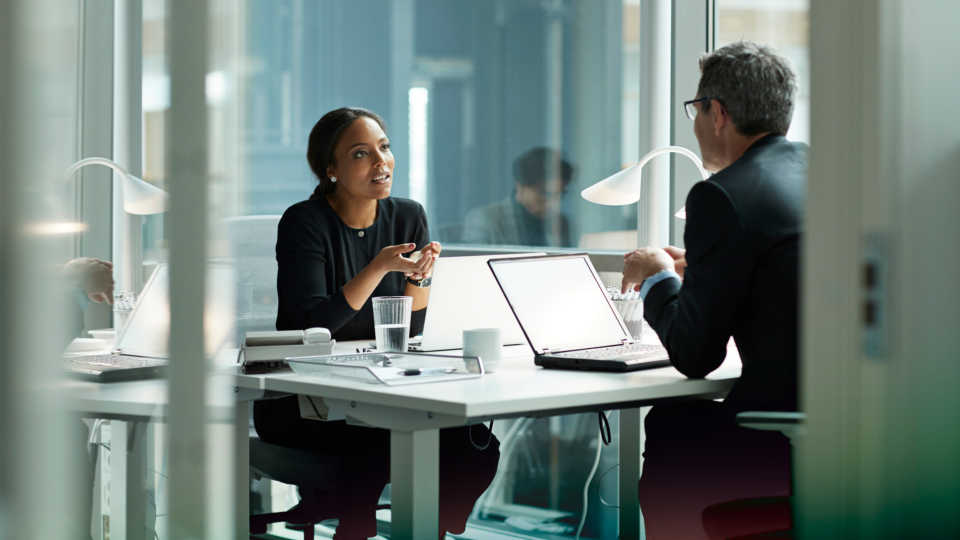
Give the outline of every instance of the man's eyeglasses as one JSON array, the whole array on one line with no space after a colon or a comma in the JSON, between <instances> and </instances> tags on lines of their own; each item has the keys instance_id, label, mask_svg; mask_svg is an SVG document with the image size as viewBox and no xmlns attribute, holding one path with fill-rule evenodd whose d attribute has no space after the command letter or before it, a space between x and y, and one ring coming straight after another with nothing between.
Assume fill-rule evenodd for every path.
<instances>
[{"instance_id":1,"label":"man's eyeglasses","mask_svg":"<svg viewBox=\"0 0 960 540\"><path fill-rule=\"evenodd\" d=\"M691 120L695 120L697 114L697 110L694 104L701 102L707 102L712 99L708 97L691 100L683 103L684 107L687 117Z\"/></svg>"}]
</instances>

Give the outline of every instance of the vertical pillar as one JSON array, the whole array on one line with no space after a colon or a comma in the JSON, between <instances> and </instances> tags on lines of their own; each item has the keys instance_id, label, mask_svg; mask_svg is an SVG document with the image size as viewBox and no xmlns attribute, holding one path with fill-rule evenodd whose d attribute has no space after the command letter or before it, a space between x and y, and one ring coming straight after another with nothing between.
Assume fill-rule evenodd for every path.
<instances>
[{"instance_id":1,"label":"vertical pillar","mask_svg":"<svg viewBox=\"0 0 960 540\"><path fill-rule=\"evenodd\" d=\"M391 431L391 508L392 512L391 537L400 540L416 540L437 538L439 526L439 429L411 432Z\"/></svg>"},{"instance_id":2,"label":"vertical pillar","mask_svg":"<svg viewBox=\"0 0 960 540\"><path fill-rule=\"evenodd\" d=\"M114 0L113 95L113 159L130 174L140 178L142 173L142 0ZM143 281L142 258L142 216L129 214L123 210L121 178L114 172L113 204L113 231L112 260L114 264L115 289L119 291L139 293Z\"/></svg>"},{"instance_id":3,"label":"vertical pillar","mask_svg":"<svg viewBox=\"0 0 960 540\"><path fill-rule=\"evenodd\" d=\"M113 134L112 129L113 105L114 49L113 35L114 27L114 0L84 0L80 6L79 66L78 111L78 159L93 157L113 159ZM112 245L112 171L104 166L83 167L77 174L76 183L78 190L76 216L87 228L79 237L74 256L94 257L103 260L113 260ZM111 306L105 303L98 304L92 303L85 313L85 328L90 329L111 327Z\"/></svg>"},{"instance_id":4,"label":"vertical pillar","mask_svg":"<svg viewBox=\"0 0 960 540\"><path fill-rule=\"evenodd\" d=\"M168 165L171 202L168 225L170 245L170 429L169 445L170 481L169 501L171 537L175 539L204 539L206 518L205 403L206 361L204 355L204 332L205 262L207 234L207 114L205 98L208 28L208 2L201 0L169 0L169 58L171 85L168 140Z\"/></svg>"},{"instance_id":5,"label":"vertical pillar","mask_svg":"<svg viewBox=\"0 0 960 540\"><path fill-rule=\"evenodd\" d=\"M671 106L671 31L672 9L671 0L646 0L641 2L640 23L640 52L641 56L640 91L640 157L653 150L670 144ZM643 176L643 184L641 188L641 206L638 216L638 246L647 245L661 247L669 244L669 226L672 214L670 210L670 159L664 155L649 161Z\"/></svg>"},{"instance_id":6,"label":"vertical pillar","mask_svg":"<svg viewBox=\"0 0 960 540\"><path fill-rule=\"evenodd\" d=\"M699 144L693 131L693 122L687 118L682 103L687 100L694 99L700 78L699 63L700 55L713 49L712 35L714 2L701 0L673 0L672 33L672 83L670 112L671 122L671 144L689 149L700 156ZM686 197L693 185L702 180L699 170L692 161L684 157L671 154L671 184L668 222L671 226L669 236L671 245L683 247L684 220L672 215L685 204Z\"/></svg>"}]
</instances>

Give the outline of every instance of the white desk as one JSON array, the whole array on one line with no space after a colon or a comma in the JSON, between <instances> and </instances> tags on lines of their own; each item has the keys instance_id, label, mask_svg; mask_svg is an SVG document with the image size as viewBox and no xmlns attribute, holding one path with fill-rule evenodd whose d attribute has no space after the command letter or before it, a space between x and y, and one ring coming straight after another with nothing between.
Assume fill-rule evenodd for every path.
<instances>
[{"instance_id":1,"label":"white desk","mask_svg":"<svg viewBox=\"0 0 960 540\"><path fill-rule=\"evenodd\" d=\"M438 537L439 429L483 422L493 419L532 416L549 416L599 410L620 409L620 539L641 538L641 522L637 488L640 472L642 430L639 407L672 400L723 397L740 374L740 361L735 349L728 349L728 360L705 380L689 380L671 367L621 374L540 369L535 366L529 349L521 348L520 355L504 359L496 373L476 379L393 387L317 377L306 377L287 372L259 375L238 375L237 392L256 396L262 392L303 394L322 398L328 407L369 425L391 430L392 537L399 540L413 540ZM350 353L369 342L339 343L334 353ZM237 500L238 525L246 520L246 505ZM238 414L246 416L246 408L238 407ZM237 485L244 485L245 476L240 476ZM237 475L248 474L238 466Z\"/></svg>"},{"instance_id":2,"label":"white desk","mask_svg":"<svg viewBox=\"0 0 960 540\"><path fill-rule=\"evenodd\" d=\"M168 385L166 380L154 379L115 383L101 383L67 380L56 383L65 392L67 408L82 417L111 420L112 442L110 456L111 483L110 512L111 538L122 540L151 540L144 523L144 510L147 504L145 486L150 484L146 431L148 422L165 422L168 415ZM235 394L228 393L232 382L222 374L208 377L208 405L205 412L209 422L230 424L235 421L242 422L242 445L248 445L247 404L235 408ZM241 537L248 537L248 522L244 520ZM245 520L248 512L246 506L243 510ZM249 468L247 459L242 467ZM242 409L242 419L236 415Z\"/></svg>"}]
</instances>

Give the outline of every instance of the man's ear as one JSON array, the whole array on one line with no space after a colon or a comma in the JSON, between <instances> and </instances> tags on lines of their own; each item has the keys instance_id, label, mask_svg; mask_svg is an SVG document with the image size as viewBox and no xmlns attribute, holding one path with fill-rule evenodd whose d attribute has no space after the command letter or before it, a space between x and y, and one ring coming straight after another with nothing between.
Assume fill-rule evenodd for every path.
<instances>
[{"instance_id":1,"label":"man's ear","mask_svg":"<svg viewBox=\"0 0 960 540\"><path fill-rule=\"evenodd\" d=\"M730 119L727 111L720 102L715 99L711 101L711 111L710 113L713 121L715 136L719 137L723 129Z\"/></svg>"}]
</instances>

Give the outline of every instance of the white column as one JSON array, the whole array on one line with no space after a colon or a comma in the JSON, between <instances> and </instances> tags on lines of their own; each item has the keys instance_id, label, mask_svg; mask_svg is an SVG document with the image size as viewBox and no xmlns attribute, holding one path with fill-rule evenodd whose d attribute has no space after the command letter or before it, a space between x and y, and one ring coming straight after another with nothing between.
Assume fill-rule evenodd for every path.
<instances>
[{"instance_id":1,"label":"white column","mask_svg":"<svg viewBox=\"0 0 960 540\"><path fill-rule=\"evenodd\" d=\"M645 0L641 2L640 21L640 49L641 53L640 92L640 119L641 131L639 155L643 156L650 151L670 144L671 120L670 108L671 100L671 38L672 0ZM669 244L670 206L670 156L660 156L649 163L644 170L640 211L638 217L638 245L665 246Z\"/></svg>"},{"instance_id":2,"label":"white column","mask_svg":"<svg viewBox=\"0 0 960 540\"><path fill-rule=\"evenodd\" d=\"M412 432L398 431L391 431L391 537L398 540L416 540L437 538L439 526L439 429Z\"/></svg>"},{"instance_id":3,"label":"white column","mask_svg":"<svg viewBox=\"0 0 960 540\"><path fill-rule=\"evenodd\" d=\"M114 6L113 159L130 174L137 177L142 177L142 0L114 0ZM122 188L120 176L114 173L113 206L113 233L112 256L116 291L140 293L143 281L142 258L142 227L143 217L126 213L122 206Z\"/></svg>"},{"instance_id":4,"label":"white column","mask_svg":"<svg viewBox=\"0 0 960 540\"><path fill-rule=\"evenodd\" d=\"M208 48L208 2L201 0L169 0L169 57L171 86L168 135L168 160L170 204L168 227L170 246L170 384L169 447L170 481L169 501L171 538L183 540L205 538L206 515L205 408L204 308L205 286L204 273L207 236L207 112L204 93Z\"/></svg>"}]
</instances>

